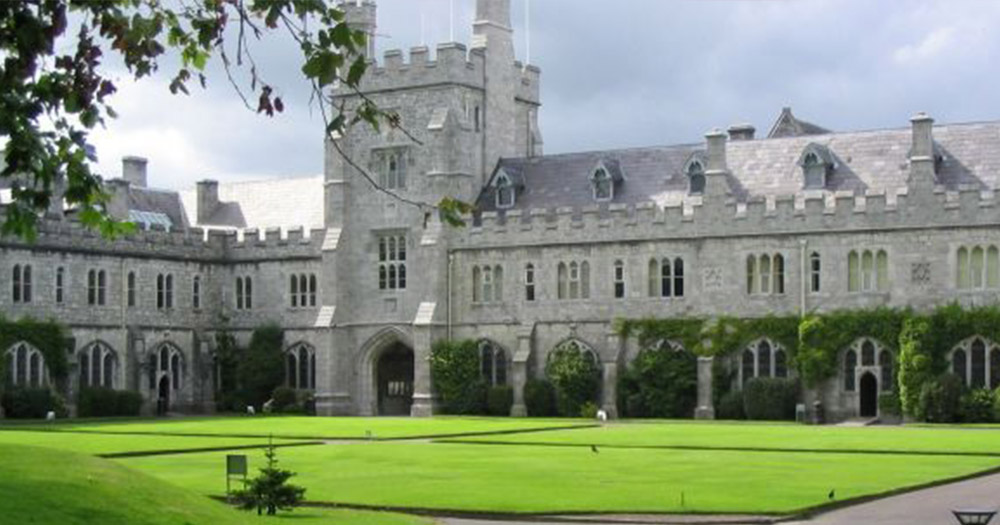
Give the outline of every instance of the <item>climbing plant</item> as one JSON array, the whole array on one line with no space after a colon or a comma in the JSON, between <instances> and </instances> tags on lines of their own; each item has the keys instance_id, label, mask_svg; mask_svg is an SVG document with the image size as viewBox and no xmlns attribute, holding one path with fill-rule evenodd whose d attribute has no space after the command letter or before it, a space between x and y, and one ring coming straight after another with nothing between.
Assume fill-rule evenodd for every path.
<instances>
[{"instance_id":1,"label":"climbing plant","mask_svg":"<svg viewBox=\"0 0 1000 525\"><path fill-rule=\"evenodd\" d=\"M24 318L17 321L10 321L0 315L0 377L7 378L5 352L15 344L21 342L25 342L40 350L51 378L61 390L64 386L69 373L69 364L67 358L67 350L71 344L71 340L66 329L54 320L40 321L29 318ZM6 381L0 381L1 386Z\"/></svg>"},{"instance_id":2,"label":"climbing plant","mask_svg":"<svg viewBox=\"0 0 1000 525\"><path fill-rule=\"evenodd\" d=\"M820 315L811 315L802 320L798 328L798 351L796 361L800 376L808 386L814 386L823 380L833 376L837 371L839 353L858 339L864 337L872 338L892 350L896 350L904 322L910 314L909 312L885 308L870 310L842 310Z\"/></svg>"}]
</instances>

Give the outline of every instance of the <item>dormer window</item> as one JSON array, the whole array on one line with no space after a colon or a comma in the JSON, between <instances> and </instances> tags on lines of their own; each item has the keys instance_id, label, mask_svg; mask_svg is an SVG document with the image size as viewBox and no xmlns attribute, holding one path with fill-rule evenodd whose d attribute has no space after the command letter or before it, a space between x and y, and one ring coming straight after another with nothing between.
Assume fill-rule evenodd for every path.
<instances>
[{"instance_id":1,"label":"dormer window","mask_svg":"<svg viewBox=\"0 0 1000 525\"><path fill-rule=\"evenodd\" d=\"M613 199L613 182L611 177L606 169L603 167L596 169L592 177L594 199L597 201L607 201Z\"/></svg>"},{"instance_id":2,"label":"dormer window","mask_svg":"<svg viewBox=\"0 0 1000 525\"><path fill-rule=\"evenodd\" d=\"M687 165L686 174L688 179L689 189L689 194L694 195L700 195L704 193L706 181L703 164L698 160L694 160Z\"/></svg>"},{"instance_id":3,"label":"dormer window","mask_svg":"<svg viewBox=\"0 0 1000 525\"><path fill-rule=\"evenodd\" d=\"M826 189L828 176L835 167L834 157L829 150L823 146L816 144L810 144L803 153L799 161L799 164L803 170L804 186L807 189Z\"/></svg>"},{"instance_id":4,"label":"dormer window","mask_svg":"<svg viewBox=\"0 0 1000 525\"><path fill-rule=\"evenodd\" d=\"M500 173L497 179L496 186L496 204L497 208L504 209L510 208L514 206L516 201L516 191L514 186L507 175L504 173Z\"/></svg>"}]
</instances>

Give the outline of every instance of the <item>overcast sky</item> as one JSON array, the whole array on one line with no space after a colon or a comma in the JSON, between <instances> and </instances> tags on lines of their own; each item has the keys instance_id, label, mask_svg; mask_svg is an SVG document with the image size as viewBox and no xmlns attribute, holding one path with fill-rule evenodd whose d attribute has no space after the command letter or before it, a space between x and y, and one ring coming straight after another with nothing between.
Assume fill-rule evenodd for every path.
<instances>
[{"instance_id":1,"label":"overcast sky","mask_svg":"<svg viewBox=\"0 0 1000 525\"><path fill-rule=\"evenodd\" d=\"M925 110L942 123L1000 119L1000 2L961 0L924 1L820 0L531 0L531 62L543 69L541 125L547 153L623 147L699 142L707 129L748 121L763 135L783 106L791 106L797 116L837 131L906 126L910 115ZM184 190L205 177L228 181L252 178L320 175L323 157L321 120L309 106L309 91L300 78L297 49L287 42L270 40L258 47L258 65L286 99L286 113L271 120L247 111L217 69L211 70L209 90L193 89L190 97L169 95L164 78L131 83L126 75L119 76L120 91L112 103L121 116L92 137L100 155L99 171L107 178L119 176L122 155L147 156L152 186ZM384 50L449 40L449 0L379 0L379 57ZM475 0L455 0L455 40L469 42ZM519 59L525 58L525 0L512 0Z\"/></svg>"}]
</instances>

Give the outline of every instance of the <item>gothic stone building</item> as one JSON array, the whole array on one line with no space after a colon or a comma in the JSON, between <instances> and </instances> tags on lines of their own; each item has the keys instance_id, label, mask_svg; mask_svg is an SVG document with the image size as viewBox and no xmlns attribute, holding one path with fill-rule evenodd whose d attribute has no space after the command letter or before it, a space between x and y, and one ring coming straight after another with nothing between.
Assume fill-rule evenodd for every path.
<instances>
[{"instance_id":1,"label":"gothic stone building","mask_svg":"<svg viewBox=\"0 0 1000 525\"><path fill-rule=\"evenodd\" d=\"M146 231L111 242L81 228L68 210L52 210L32 245L8 238L0 241L0 307L7 317L56 318L70 328L74 341L70 394L83 385L139 390L151 406L161 397L176 411L208 411L214 404L213 334L223 323L245 343L254 327L275 320L286 330L288 384L315 392L320 415L432 414L434 407L428 357L433 342L448 338L480 340L489 381L514 385L514 414L523 414L522 385L543 372L548 352L567 341L590 352L603 366L603 405L613 413L616 376L638 349L611 329L615 318L783 315L880 306L926 309L953 301L969 305L992 302L1000 285L1000 210L994 192L1000 179L1000 122L940 125L921 113L900 129L839 133L796 119L787 108L763 139L747 124L709 132L702 143L545 156L538 124L540 70L514 61L509 0L478 0L473 45L442 44L433 56L427 48L388 52L365 79L363 90L382 108L398 111L410 137L398 130L356 128L335 145L378 177L384 187L412 201L434 202L447 195L478 203L478 212L465 229L443 226L435 216L376 190L328 142L324 177L222 185L207 180L188 193L148 189L144 159L125 158L123 178L110 181L112 214L138 222ZM837 418L878 410L873 401L891 375L892 351L879 340L862 339L843 351L839 375L814 392ZM994 341L955 341L955 369L968 381L1000 383ZM784 348L763 338L737 356L740 378L789 374ZM45 361L27 344L2 351L15 384L45 383ZM352 23L373 34L377 18L373 0L344 4ZM709 389L703 388L698 415L711 416ZM355 103L349 92L336 92L335 98Z\"/></svg>"}]
</instances>

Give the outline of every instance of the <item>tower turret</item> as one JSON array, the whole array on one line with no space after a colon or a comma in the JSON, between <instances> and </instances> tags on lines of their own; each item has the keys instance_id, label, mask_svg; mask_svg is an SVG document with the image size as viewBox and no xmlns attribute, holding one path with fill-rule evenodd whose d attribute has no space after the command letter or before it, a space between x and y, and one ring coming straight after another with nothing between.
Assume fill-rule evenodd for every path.
<instances>
[{"instance_id":1,"label":"tower turret","mask_svg":"<svg viewBox=\"0 0 1000 525\"><path fill-rule=\"evenodd\" d=\"M476 18L474 24L473 51L485 54L485 110L483 116L483 176L487 177L500 158L519 155L516 145L517 114L515 101L521 74L515 66L515 60L510 10L510 0L477 0Z\"/></svg>"},{"instance_id":2,"label":"tower turret","mask_svg":"<svg viewBox=\"0 0 1000 525\"><path fill-rule=\"evenodd\" d=\"M377 6L375 0L343 0L338 7L345 12L345 18L351 28L362 31L368 36L366 48L363 52L367 58L373 59L375 55L375 36L377 25Z\"/></svg>"}]
</instances>

